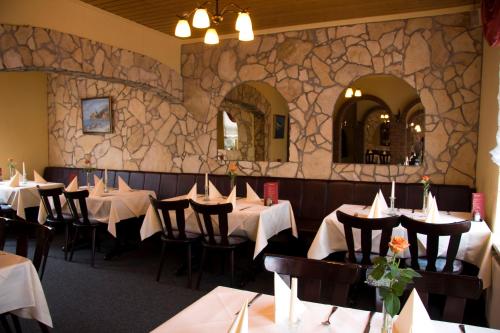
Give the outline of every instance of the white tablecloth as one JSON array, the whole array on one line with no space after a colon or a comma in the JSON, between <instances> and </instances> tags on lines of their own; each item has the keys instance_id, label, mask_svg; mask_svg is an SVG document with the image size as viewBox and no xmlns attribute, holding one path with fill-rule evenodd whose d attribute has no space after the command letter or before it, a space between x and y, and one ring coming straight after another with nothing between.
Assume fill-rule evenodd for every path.
<instances>
[{"instance_id":1,"label":"white tablecloth","mask_svg":"<svg viewBox=\"0 0 500 333\"><path fill-rule=\"evenodd\" d=\"M491 231L485 222L472 222L470 231L462 235L459 249L456 258L476 265L480 269L479 276L483 281L483 287L488 288L491 283ZM317 259L323 259L333 252L342 251L347 251L347 247L343 225L337 220L336 211L339 210L351 215L358 214L361 216L367 216L369 212L370 207L354 205L343 205L326 217L325 217L316 235L308 252L308 258ZM440 212L441 222L445 223L461 221L470 219L470 213L454 212ZM374 231L372 234L372 252L378 252L380 243L381 231ZM401 209L400 214L416 219L426 219L422 213L406 209ZM442 256L446 254L447 246L448 248L449 237L440 237L438 255ZM361 250L361 238L359 230L354 229L353 232L355 247L356 251ZM418 235L419 244L419 255L425 255L426 235ZM393 236L401 236L408 239L407 232L405 228L400 225L393 230ZM411 257L408 248L403 254L404 259Z\"/></svg>"},{"instance_id":2,"label":"white tablecloth","mask_svg":"<svg viewBox=\"0 0 500 333\"><path fill-rule=\"evenodd\" d=\"M30 319L34 319L48 326L52 327L52 321L45 297L37 272L35 268L29 259L5 252L0 251L0 313L5 313L10 312L20 317Z\"/></svg>"},{"instance_id":3,"label":"white tablecloth","mask_svg":"<svg viewBox=\"0 0 500 333\"><path fill-rule=\"evenodd\" d=\"M156 197L155 191L141 190L135 190L128 192L120 192L117 190L110 190L109 192L97 197L89 197L86 199L89 216L89 218L97 220L100 222L108 224L108 231L116 238L116 223L130 218L139 217L145 214L150 204L149 195ZM39 212L38 219L39 223L44 223L47 215L45 209L41 205ZM68 206L64 199L63 212L70 213Z\"/></svg>"},{"instance_id":4,"label":"white tablecloth","mask_svg":"<svg viewBox=\"0 0 500 333\"><path fill-rule=\"evenodd\" d=\"M29 181L25 184L22 184L18 187L13 187L7 186L8 182L0 182L0 202L4 202L12 206L18 216L26 220L25 213L25 208L34 207L38 207L40 203L40 197L36 186L38 185L42 188L46 189L53 188L62 187L65 185L61 183L38 183L33 181Z\"/></svg>"},{"instance_id":5,"label":"white tablecloth","mask_svg":"<svg viewBox=\"0 0 500 333\"><path fill-rule=\"evenodd\" d=\"M268 245L267 240L278 233L286 229L291 228L294 236L297 237L297 233L295 221L291 205L289 201L285 200L280 200L278 204L265 207L261 201L250 201L243 198L237 200L237 207L232 212L228 214L228 234L233 235L246 237L255 242L254 258ZM141 229L141 239L145 239L156 233L161 231L161 226L151 206L145 216ZM190 207L185 210L186 231L196 233L200 232L194 211ZM224 202L225 199L221 199L207 202L199 197L200 202L212 204ZM175 226L175 214L171 213L171 219ZM167 199L172 200L184 198L185 196Z\"/></svg>"},{"instance_id":6,"label":"white tablecloth","mask_svg":"<svg viewBox=\"0 0 500 333\"><path fill-rule=\"evenodd\" d=\"M301 321L296 325L291 327L286 324L274 324L274 296L263 295L253 303L249 310L249 332L269 333L280 332L297 332L306 333L310 332L349 333L362 333L368 321L369 312L355 309L339 307L337 311L331 316L331 326L321 325L322 321L326 320L332 306L317 303L305 302L307 310L302 316ZM222 287L218 287L152 331L154 333L200 333L227 332L241 306L246 299L251 299L256 293L247 291ZM459 324L437 321L433 321L435 332L460 333ZM370 333L377 333L381 331L382 313L376 313L372 319ZM465 330L470 333L500 332L491 329L465 325Z\"/></svg>"}]
</instances>

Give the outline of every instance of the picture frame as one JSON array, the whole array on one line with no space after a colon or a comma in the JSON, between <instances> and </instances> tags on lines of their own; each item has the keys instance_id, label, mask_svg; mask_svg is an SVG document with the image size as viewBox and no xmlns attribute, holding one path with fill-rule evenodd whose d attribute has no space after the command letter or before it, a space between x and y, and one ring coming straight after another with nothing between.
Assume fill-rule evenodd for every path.
<instances>
[{"instance_id":1,"label":"picture frame","mask_svg":"<svg viewBox=\"0 0 500 333\"><path fill-rule=\"evenodd\" d=\"M84 134L105 134L113 132L113 123L111 105L111 97L107 97L85 98L81 100L82 118L82 130Z\"/></svg>"},{"instance_id":2,"label":"picture frame","mask_svg":"<svg viewBox=\"0 0 500 333\"><path fill-rule=\"evenodd\" d=\"M286 116L282 115L274 115L274 138L277 139L283 139L285 136Z\"/></svg>"}]
</instances>

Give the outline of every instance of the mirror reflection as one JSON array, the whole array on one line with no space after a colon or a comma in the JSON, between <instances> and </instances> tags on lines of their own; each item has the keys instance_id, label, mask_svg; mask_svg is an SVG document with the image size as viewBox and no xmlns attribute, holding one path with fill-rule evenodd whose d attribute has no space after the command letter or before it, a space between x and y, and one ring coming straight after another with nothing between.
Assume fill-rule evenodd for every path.
<instances>
[{"instance_id":1,"label":"mirror reflection","mask_svg":"<svg viewBox=\"0 0 500 333\"><path fill-rule=\"evenodd\" d=\"M231 89L224 98L220 105L217 117L217 131L218 159L223 160L268 161L277 161L281 162L288 161L288 134L289 112L287 103L276 89L267 84L258 82L245 82Z\"/></svg>"},{"instance_id":2,"label":"mirror reflection","mask_svg":"<svg viewBox=\"0 0 500 333\"><path fill-rule=\"evenodd\" d=\"M423 162L425 123L425 111L416 90L403 80L389 75L369 75L356 80L352 85L344 90L335 104L333 124L333 161L337 163L394 164L419 165Z\"/></svg>"}]
</instances>

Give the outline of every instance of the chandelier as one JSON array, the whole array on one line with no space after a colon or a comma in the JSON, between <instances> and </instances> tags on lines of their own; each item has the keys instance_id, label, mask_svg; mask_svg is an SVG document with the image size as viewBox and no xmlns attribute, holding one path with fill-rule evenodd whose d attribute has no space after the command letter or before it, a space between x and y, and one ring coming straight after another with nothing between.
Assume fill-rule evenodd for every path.
<instances>
[{"instance_id":1,"label":"chandelier","mask_svg":"<svg viewBox=\"0 0 500 333\"><path fill-rule=\"evenodd\" d=\"M230 12L238 14L235 25L235 30L239 32L239 41L252 41L254 38L251 19L249 14L248 9L244 9L233 3L228 4L221 9L219 7L219 0L215 0L215 7L213 12L209 12L207 7L211 2L207 1L197 7L189 13L181 15L175 29L175 36L183 38L187 38L191 36L191 28L188 21L189 17L193 14L192 25L194 28L203 29L207 28L204 39L205 44L219 44L219 37L215 27L222 22L225 14Z\"/></svg>"}]
</instances>

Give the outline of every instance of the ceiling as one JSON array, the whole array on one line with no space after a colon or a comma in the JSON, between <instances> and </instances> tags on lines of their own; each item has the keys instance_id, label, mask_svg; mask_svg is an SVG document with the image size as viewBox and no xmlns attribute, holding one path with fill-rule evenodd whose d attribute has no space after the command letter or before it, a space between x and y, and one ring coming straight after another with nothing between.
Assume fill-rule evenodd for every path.
<instances>
[{"instance_id":1,"label":"ceiling","mask_svg":"<svg viewBox=\"0 0 500 333\"><path fill-rule=\"evenodd\" d=\"M254 30L259 30L314 23L374 16L396 14L419 11L439 9L473 4L476 0L341 0L231 0L235 3L244 8L249 8L253 22ZM85 2L112 13L167 34L173 35L178 15L189 12L199 3L195 0L82 0ZM236 18L234 14L229 13L217 29L220 34L234 33L234 23ZM193 37L202 37L205 30L193 29ZM220 8L231 2L230 0L220 0ZM214 0L208 5L209 10L214 8Z\"/></svg>"}]
</instances>

